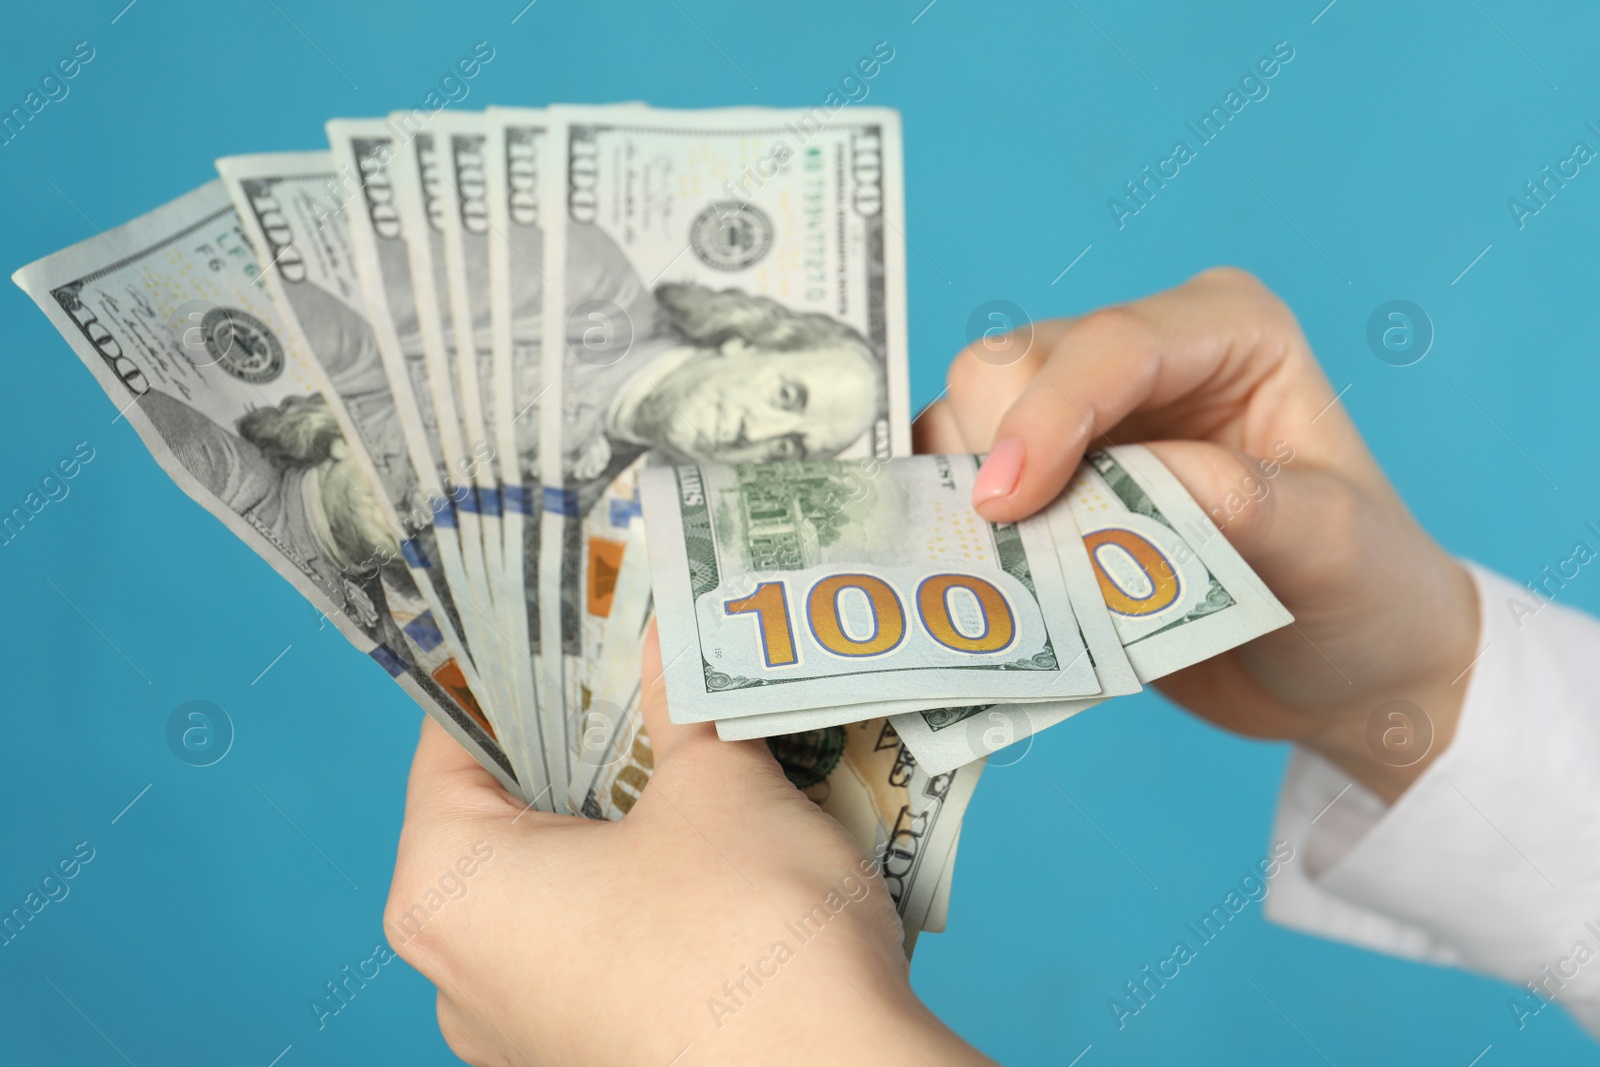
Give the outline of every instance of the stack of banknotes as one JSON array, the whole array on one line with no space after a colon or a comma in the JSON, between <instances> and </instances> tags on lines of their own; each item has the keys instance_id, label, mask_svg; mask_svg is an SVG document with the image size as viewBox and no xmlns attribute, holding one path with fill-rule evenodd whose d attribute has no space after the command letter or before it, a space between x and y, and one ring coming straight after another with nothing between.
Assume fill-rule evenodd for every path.
<instances>
[{"instance_id":1,"label":"stack of banknotes","mask_svg":"<svg viewBox=\"0 0 1600 1067\"><path fill-rule=\"evenodd\" d=\"M911 457L899 116L879 108L675 112L620 105L402 113L326 124L327 149L222 158L216 181L15 273L172 478L250 546L532 808L617 820L633 806L652 773L651 747L639 715L643 633L658 617L670 713L676 721L714 721L725 739L765 737L791 779L875 856L909 932L943 929L961 821L986 755L1083 709L1289 622L1282 608L1150 452L1130 447L1094 454L1049 512L1014 526L984 523L969 506L974 456Z\"/></svg>"}]
</instances>

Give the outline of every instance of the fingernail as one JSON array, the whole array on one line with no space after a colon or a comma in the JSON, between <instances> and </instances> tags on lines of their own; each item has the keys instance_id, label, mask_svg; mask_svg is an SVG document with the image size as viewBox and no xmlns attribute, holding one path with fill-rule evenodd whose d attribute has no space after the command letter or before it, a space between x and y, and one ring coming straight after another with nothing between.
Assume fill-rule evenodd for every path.
<instances>
[{"instance_id":1,"label":"fingernail","mask_svg":"<svg viewBox=\"0 0 1600 1067\"><path fill-rule=\"evenodd\" d=\"M1007 437L996 444L988 454L977 474L973 488L973 501L975 506L992 499L1009 495L1016 487L1024 460L1024 446L1019 438Z\"/></svg>"}]
</instances>

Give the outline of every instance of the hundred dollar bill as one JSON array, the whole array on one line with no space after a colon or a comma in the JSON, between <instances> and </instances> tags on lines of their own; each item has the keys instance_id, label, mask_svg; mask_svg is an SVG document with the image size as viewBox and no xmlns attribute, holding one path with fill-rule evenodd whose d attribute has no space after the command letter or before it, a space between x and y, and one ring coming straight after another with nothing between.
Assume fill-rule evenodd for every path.
<instances>
[{"instance_id":1,"label":"hundred dollar bill","mask_svg":"<svg viewBox=\"0 0 1600 1067\"><path fill-rule=\"evenodd\" d=\"M876 861L905 927L907 955L929 919L983 763L976 761L944 775L931 775L921 768L885 718L770 739L769 745L790 781L838 821Z\"/></svg>"},{"instance_id":2,"label":"hundred dollar bill","mask_svg":"<svg viewBox=\"0 0 1600 1067\"><path fill-rule=\"evenodd\" d=\"M638 801L653 772L653 751L639 707L640 688L636 678L625 703L622 721L610 734L608 747L584 787L583 794L573 805L574 812L592 819L615 821L624 817Z\"/></svg>"},{"instance_id":3,"label":"hundred dollar bill","mask_svg":"<svg viewBox=\"0 0 1600 1067\"><path fill-rule=\"evenodd\" d=\"M476 659L494 703L504 706L510 701L498 677L504 643L499 634L484 554L486 511L485 496L496 501L492 444L480 434L477 453L469 450L467 404L476 407L477 391L461 389L463 356L471 367L470 353L458 353L449 295L446 229L450 208L442 141L432 123L398 111L388 119L390 128L404 134L396 139L394 157L388 169L407 253L418 328L435 419L434 429L445 468L443 482L455 503L461 554L470 590L466 599L479 607L464 618L471 646L485 649Z\"/></svg>"},{"instance_id":4,"label":"hundred dollar bill","mask_svg":"<svg viewBox=\"0 0 1600 1067\"><path fill-rule=\"evenodd\" d=\"M490 596L484 546L491 536L482 528L499 514L495 448L486 431L481 406L472 305L463 301L464 321L459 321L450 270L453 257L460 266L460 246L452 248L454 236L460 233L461 213L472 208L463 202L455 181L456 165L445 128L459 121L482 120L478 114L441 113L424 122L403 111L390 115L390 126L409 135L399 140L392 169L396 204L406 238L419 330L443 455L458 496L463 552L472 578L482 595ZM487 350L487 294L484 290L484 342Z\"/></svg>"},{"instance_id":5,"label":"hundred dollar bill","mask_svg":"<svg viewBox=\"0 0 1600 1067\"><path fill-rule=\"evenodd\" d=\"M504 577L503 498L500 487L500 458L491 426L494 401L489 244L492 239L487 196L486 121L483 113L448 110L435 114L428 123L434 138L438 181L430 184L427 170L422 173L431 221L442 233L445 286L439 297L447 300L456 375L455 387L467 455L494 455L494 461L476 464L475 495L480 510L481 558L497 622L484 639L493 642L495 682L512 720L513 743L524 762L543 761L543 753L530 747L526 739L527 720L535 720L535 698L529 693L525 704L515 675L527 651L515 613L504 601L510 596L519 610L524 598L520 587L508 587Z\"/></svg>"},{"instance_id":6,"label":"hundred dollar bill","mask_svg":"<svg viewBox=\"0 0 1600 1067\"><path fill-rule=\"evenodd\" d=\"M940 773L993 752L1109 697L1137 693L1142 687L1120 643L1116 629L1102 601L1091 564L1063 498L1050 513L1050 531L1087 656L1102 689L1092 699L1046 700L1004 705L981 704L924 711L901 699L840 707L765 714L717 721L717 731L722 740L737 740L774 735L886 715L929 773ZM945 729L958 723L963 724L960 730Z\"/></svg>"},{"instance_id":7,"label":"hundred dollar bill","mask_svg":"<svg viewBox=\"0 0 1600 1067\"><path fill-rule=\"evenodd\" d=\"M643 472L643 497L669 699L673 721L694 722L894 700L933 709L964 699L1050 699L1097 694L1101 691L1044 517L1002 526L984 521L970 506L977 456L917 456L879 463L870 478L857 477L853 464L835 460L658 468Z\"/></svg>"},{"instance_id":8,"label":"hundred dollar bill","mask_svg":"<svg viewBox=\"0 0 1600 1067\"><path fill-rule=\"evenodd\" d=\"M336 165L352 184L352 203L346 214L350 224L356 270L387 373L394 390L399 420L422 491L431 503L439 563L457 605L469 651L475 664L482 654L472 646L478 634L495 632L494 606L479 581L471 580L463 550L460 502L468 495L477 464L492 461L492 455L473 455L466 470L451 467L440 439L455 420L453 411L437 412L422 325L428 313L419 301L413 284L410 244L397 201L394 172L410 139L410 125L392 130L383 120L332 120L326 129ZM494 705L495 693L483 698Z\"/></svg>"},{"instance_id":9,"label":"hundred dollar bill","mask_svg":"<svg viewBox=\"0 0 1600 1067\"><path fill-rule=\"evenodd\" d=\"M931 901L929 910L922 923L922 931L932 933L943 932L946 926L950 896L960 839L960 827L953 841Z\"/></svg>"},{"instance_id":10,"label":"hundred dollar bill","mask_svg":"<svg viewBox=\"0 0 1600 1067\"><path fill-rule=\"evenodd\" d=\"M580 726L576 758L572 759L571 810L592 818L619 819L635 801L649 770L649 739L643 736L643 721L638 704L642 683L655 680L641 678L640 659L645 632L653 615L646 555L641 546L619 580L619 602L606 622L605 647ZM636 520L634 532L642 542L642 522ZM639 591L624 587L643 586Z\"/></svg>"},{"instance_id":11,"label":"hundred dollar bill","mask_svg":"<svg viewBox=\"0 0 1600 1067\"><path fill-rule=\"evenodd\" d=\"M438 180L432 183L422 174L430 219L437 212L442 238L452 346L455 354L456 388L466 452L475 455L496 455L489 421L493 408L493 384L489 262L490 226L488 216L486 158L486 121L483 113L446 111L432 119ZM494 463L479 464L476 486L483 516L485 564L494 579L503 557L502 540L496 523L501 509L497 455Z\"/></svg>"},{"instance_id":12,"label":"hundred dollar bill","mask_svg":"<svg viewBox=\"0 0 1600 1067\"><path fill-rule=\"evenodd\" d=\"M1090 698L1066 700L1036 699L1014 701L1003 704L984 704L928 709L928 700L885 700L796 711L770 713L716 720L718 738L727 741L755 739L861 721L866 718L885 717L896 720L915 714L934 718L938 721L961 721L986 709L1002 709L1022 715L1037 731L1106 698L1108 694L1102 693ZM990 747L978 751L976 755L985 755L1020 739L1022 735L1013 733L1008 741L990 743ZM1142 689L1136 681L1120 688L1124 691L1112 695L1126 695ZM999 725L999 719L990 719L990 724Z\"/></svg>"},{"instance_id":13,"label":"hundred dollar bill","mask_svg":"<svg viewBox=\"0 0 1600 1067\"><path fill-rule=\"evenodd\" d=\"M568 601L575 640L567 646L579 650L576 655L562 657L557 671L547 663L542 679L550 696L545 706L561 714L548 735L558 747L548 762L557 781L566 781L569 796L573 787L574 756L582 747L580 738L593 696L591 687L603 654L602 643L616 599L615 593L626 563L630 532L639 514L636 475L641 459L607 484L599 500L577 522L548 524L542 537L552 536L551 526L572 544L568 557L581 560L584 566L574 573L559 572L560 587L550 585L557 579L547 571L541 574L541 585L548 602Z\"/></svg>"},{"instance_id":14,"label":"hundred dollar bill","mask_svg":"<svg viewBox=\"0 0 1600 1067\"><path fill-rule=\"evenodd\" d=\"M583 709L582 679L590 574L617 567L588 533L595 509L624 505L612 482L652 449L680 462L719 459L754 461L825 456L878 457L910 450L907 411L899 127L895 113L865 108L827 126L800 112L658 112L626 108L550 108L541 167L545 246L541 447L546 514L541 549L542 649L547 680L569 736Z\"/></svg>"},{"instance_id":15,"label":"hundred dollar bill","mask_svg":"<svg viewBox=\"0 0 1600 1067\"><path fill-rule=\"evenodd\" d=\"M395 402L365 310L350 256L349 226L342 216L345 195L328 152L276 152L218 159L218 170L250 243L266 257L267 266L259 276L297 348L325 369L335 394L331 406L347 439L363 444L354 454L382 489L379 502L402 538L402 555L434 609L438 627L460 661L467 659L459 618L448 587L426 562L435 558L432 511L420 494L395 414ZM466 677L476 679L469 664Z\"/></svg>"},{"instance_id":16,"label":"hundred dollar bill","mask_svg":"<svg viewBox=\"0 0 1600 1067\"><path fill-rule=\"evenodd\" d=\"M430 610L399 558L400 547L376 486L332 409L335 391L322 367L304 351L261 284L256 257L221 181L214 181L160 209L17 271L13 280L42 307L172 479L288 580L360 650L374 659L509 789L517 789L513 768L495 741L436 626L423 623ZM328 367L328 373L357 375L358 359Z\"/></svg>"},{"instance_id":17,"label":"hundred dollar bill","mask_svg":"<svg viewBox=\"0 0 1600 1067\"><path fill-rule=\"evenodd\" d=\"M545 127L542 110L491 109L487 114L484 150L488 237L487 248L491 327L491 403L486 410L496 444L502 488L502 558L495 600L515 652L506 664L523 723L524 744L548 761L560 758L565 734L562 710L539 685L540 647L539 569L542 502L540 458L541 328L544 289L539 167ZM547 781L555 782L560 776L547 768Z\"/></svg>"},{"instance_id":18,"label":"hundred dollar bill","mask_svg":"<svg viewBox=\"0 0 1600 1067\"><path fill-rule=\"evenodd\" d=\"M349 171L337 172L330 152L238 156L217 163L253 242L270 257L263 278L304 348L326 366L354 363L365 373L350 388L338 387L351 419L349 438L363 443L380 475L384 503L405 532L403 556L441 609L443 635L464 664L472 691L483 698L483 707L524 782L538 786L539 773L529 777L517 738L517 723L504 696L495 700L495 656L480 656L476 663L466 657L469 644L482 644L481 633L469 639L442 571L431 563L439 557L432 519L445 502L423 492L405 442L394 394L388 381L353 263L348 211L360 210L360 191Z\"/></svg>"},{"instance_id":19,"label":"hundred dollar bill","mask_svg":"<svg viewBox=\"0 0 1600 1067\"><path fill-rule=\"evenodd\" d=\"M933 773L940 773L1004 748L1111 697L1136 693L1143 688L1123 648L1116 625L1104 603L1088 551L1063 494L1046 512L1046 518L1072 603L1103 690L1091 698L996 705L982 704L891 714L891 721L923 766Z\"/></svg>"},{"instance_id":20,"label":"hundred dollar bill","mask_svg":"<svg viewBox=\"0 0 1600 1067\"><path fill-rule=\"evenodd\" d=\"M927 708L928 700L890 700L885 700L784 712L775 712L716 720L716 728L720 740L731 741L764 738L862 721L868 718L890 717Z\"/></svg>"},{"instance_id":21,"label":"hundred dollar bill","mask_svg":"<svg viewBox=\"0 0 1600 1067\"><path fill-rule=\"evenodd\" d=\"M587 665L585 684L588 699L572 733L572 749L565 755L570 769L569 804L573 812L584 812L588 795L596 788L597 770L603 770L626 746L628 738L619 736L629 728L627 710L641 684L640 659L644 631L653 616L650 575L642 519L635 515L627 529L621 567L611 594L611 601L600 638L590 646L596 651Z\"/></svg>"},{"instance_id":22,"label":"hundred dollar bill","mask_svg":"<svg viewBox=\"0 0 1600 1067\"><path fill-rule=\"evenodd\" d=\"M1118 638L1139 681L1147 683L1217 655L1294 621L1291 615L1264 585L1180 484L1148 449L1132 444L1089 454L1063 495L1047 512L1062 553L1063 570L1081 572L1079 543ZM898 716L893 721L922 764L936 772L1007 746L1101 701L1097 698L1029 706L981 705Z\"/></svg>"},{"instance_id":23,"label":"hundred dollar bill","mask_svg":"<svg viewBox=\"0 0 1600 1067\"><path fill-rule=\"evenodd\" d=\"M1141 680L1148 682L1192 665L1293 622L1293 618L1166 467L1143 445L1123 445L1092 453L1067 489L1066 501L1094 565L1096 579L1130 661Z\"/></svg>"},{"instance_id":24,"label":"hundred dollar bill","mask_svg":"<svg viewBox=\"0 0 1600 1067\"><path fill-rule=\"evenodd\" d=\"M419 638L424 644L442 638L450 647L469 691L484 690L467 656L459 619L448 587L430 561L437 558L430 505L419 488L398 422L394 397L382 364L351 259L348 222L342 213L351 191L336 172L329 151L233 157L217 161L218 169L248 238L268 265L259 276L298 349L320 364L333 388L329 404L347 441L359 443L351 455L382 490L376 500L396 532L401 557L432 610L413 625L438 629ZM507 723L496 720L497 736L504 742Z\"/></svg>"}]
</instances>

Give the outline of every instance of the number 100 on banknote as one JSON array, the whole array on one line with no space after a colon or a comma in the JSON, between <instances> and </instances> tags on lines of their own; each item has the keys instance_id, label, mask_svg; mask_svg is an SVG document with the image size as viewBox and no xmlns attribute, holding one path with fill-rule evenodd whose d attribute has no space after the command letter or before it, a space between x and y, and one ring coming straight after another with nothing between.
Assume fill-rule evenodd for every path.
<instances>
[{"instance_id":1,"label":"number 100 on banknote","mask_svg":"<svg viewBox=\"0 0 1600 1067\"><path fill-rule=\"evenodd\" d=\"M756 465L688 465L648 470L641 485L672 718L687 722L884 701L899 711L969 699L1050 699L1099 693L1045 520L999 525L982 520L969 505L976 462L971 456L923 456L900 460L828 460Z\"/></svg>"}]
</instances>

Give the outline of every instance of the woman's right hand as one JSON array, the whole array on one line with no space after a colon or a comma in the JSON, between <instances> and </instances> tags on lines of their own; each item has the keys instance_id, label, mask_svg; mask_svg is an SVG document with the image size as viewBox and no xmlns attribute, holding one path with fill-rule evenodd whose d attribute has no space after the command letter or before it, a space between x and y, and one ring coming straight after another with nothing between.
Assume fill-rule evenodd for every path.
<instances>
[{"instance_id":1,"label":"woman's right hand","mask_svg":"<svg viewBox=\"0 0 1600 1067\"><path fill-rule=\"evenodd\" d=\"M948 396L925 411L915 423L918 452L989 452L975 486L974 505L990 521L1016 521L1036 512L1060 494L1086 451L1120 442L1146 442L1222 529L1224 535L1294 615L1296 623L1162 680L1157 687L1193 713L1246 736L1296 740L1318 751L1385 799L1394 800L1452 738L1479 629L1477 593L1470 575L1417 524L1371 455L1320 367L1291 311L1253 277L1236 269L1216 267L1171 290L1079 318L1040 322L999 339L983 339L960 354L950 368ZM1432 721L1435 741L1428 756L1404 769L1382 761L1367 742L1366 721L1377 706L1396 698L1414 701Z\"/></svg>"}]
</instances>

